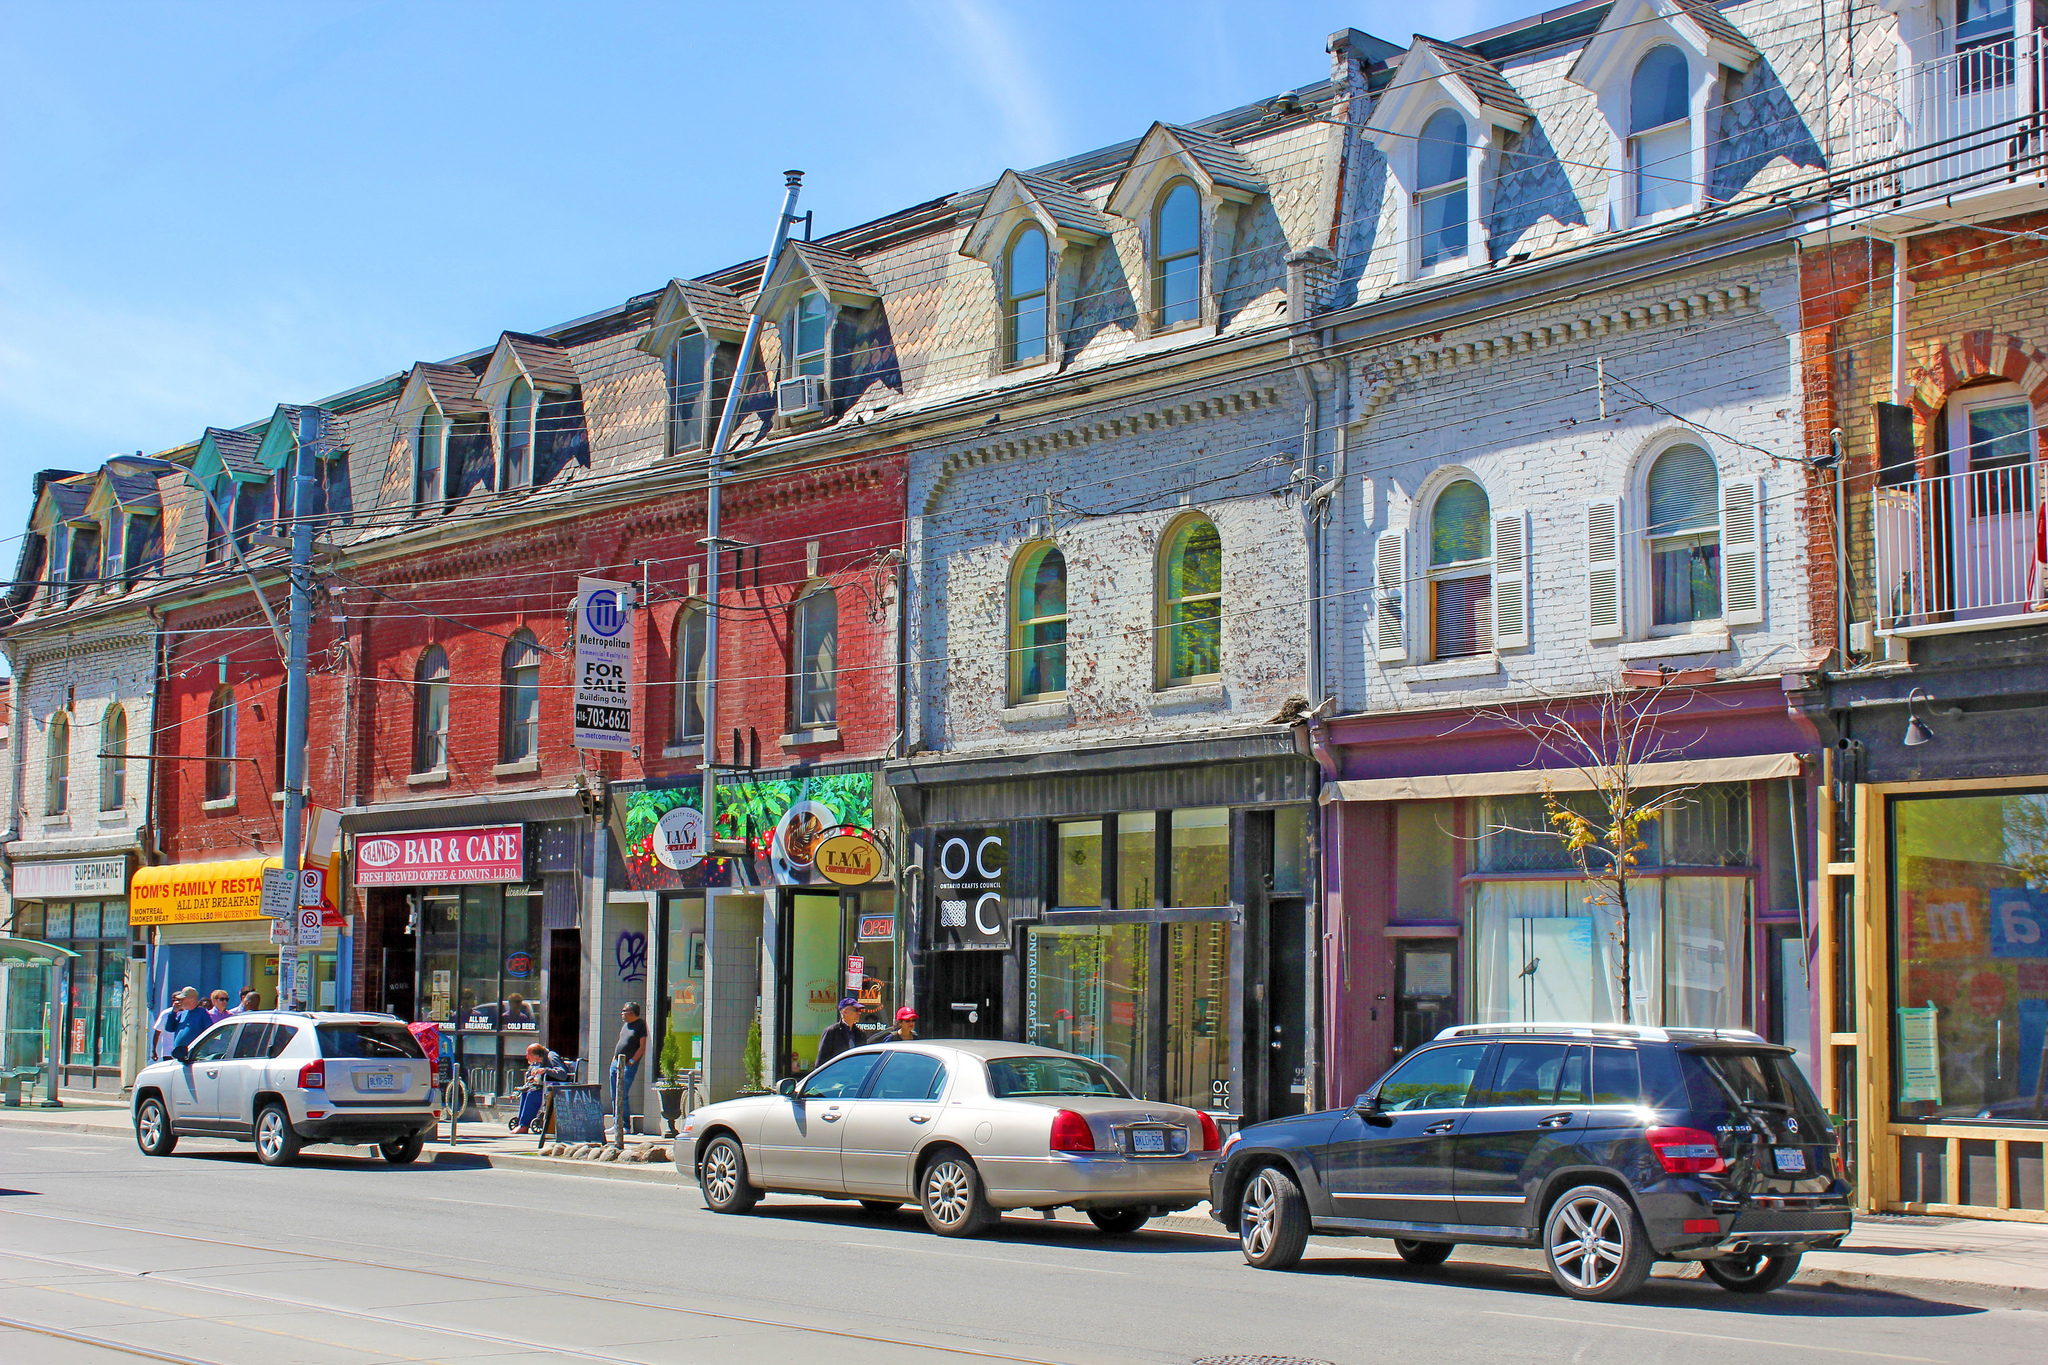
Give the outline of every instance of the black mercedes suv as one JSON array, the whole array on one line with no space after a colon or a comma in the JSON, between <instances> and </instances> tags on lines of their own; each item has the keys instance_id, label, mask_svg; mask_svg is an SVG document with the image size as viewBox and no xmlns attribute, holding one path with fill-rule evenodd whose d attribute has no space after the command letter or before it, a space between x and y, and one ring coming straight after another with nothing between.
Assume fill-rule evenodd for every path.
<instances>
[{"instance_id":1,"label":"black mercedes suv","mask_svg":"<svg viewBox=\"0 0 2048 1365\"><path fill-rule=\"evenodd\" d=\"M1766 1293L1791 1279L1805 1250L1837 1246L1851 1228L1847 1187L1836 1167L1834 1130L1788 1049L1745 1031L1574 1024L1456 1026L1403 1058L1351 1107L1256 1124L1233 1136L1211 1174L1211 1215L1238 1233L1246 1260L1258 1268L1283 1269L1300 1260L1309 1234L1391 1237L1401 1257L1418 1267L1440 1264L1459 1243L1542 1248L1556 1285L1573 1297L1608 1301L1635 1292L1658 1260L1697 1260L1717 1283L1738 1293Z\"/></svg>"}]
</instances>

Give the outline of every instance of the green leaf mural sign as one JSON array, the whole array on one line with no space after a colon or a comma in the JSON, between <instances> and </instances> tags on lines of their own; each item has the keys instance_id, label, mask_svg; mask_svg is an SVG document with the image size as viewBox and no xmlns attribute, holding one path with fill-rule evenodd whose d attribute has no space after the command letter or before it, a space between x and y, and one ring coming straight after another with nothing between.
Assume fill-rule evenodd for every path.
<instances>
[{"instance_id":1,"label":"green leaf mural sign","mask_svg":"<svg viewBox=\"0 0 2048 1365\"><path fill-rule=\"evenodd\" d=\"M873 833L873 775L870 771L724 783L718 784L713 839L746 842L756 883L781 885L831 885L812 865L813 847L829 833ZM626 796L626 862L632 890L661 890L738 884L743 879L735 874L736 855L716 855L690 869L679 871L663 866L653 854L653 839L661 817L676 807L700 808L701 786L694 782L684 786L641 790Z\"/></svg>"}]
</instances>

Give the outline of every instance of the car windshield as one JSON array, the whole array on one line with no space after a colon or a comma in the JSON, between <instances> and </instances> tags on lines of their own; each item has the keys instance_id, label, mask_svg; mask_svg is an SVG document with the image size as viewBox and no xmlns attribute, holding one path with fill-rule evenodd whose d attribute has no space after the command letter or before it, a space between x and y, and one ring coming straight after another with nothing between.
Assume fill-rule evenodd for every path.
<instances>
[{"instance_id":1,"label":"car windshield","mask_svg":"<svg viewBox=\"0 0 2048 1365\"><path fill-rule=\"evenodd\" d=\"M1790 1056L1773 1052L1714 1049L1680 1052L1680 1064L1686 1078L1688 1096L1694 1108L1709 1112L1727 1112L1735 1107L1734 1101L1769 1114L1789 1115L1824 1127L1826 1116L1806 1080Z\"/></svg>"},{"instance_id":2,"label":"car windshield","mask_svg":"<svg viewBox=\"0 0 2048 1365\"><path fill-rule=\"evenodd\" d=\"M417 1040L403 1025L395 1023L324 1023L316 1026L321 1055L326 1058L393 1059L424 1059L425 1055Z\"/></svg>"},{"instance_id":3,"label":"car windshield","mask_svg":"<svg viewBox=\"0 0 2048 1365\"><path fill-rule=\"evenodd\" d=\"M1045 1096L1101 1096L1130 1098L1130 1092L1114 1074L1097 1062L1081 1057L1019 1056L987 1059L991 1096L998 1098Z\"/></svg>"}]
</instances>

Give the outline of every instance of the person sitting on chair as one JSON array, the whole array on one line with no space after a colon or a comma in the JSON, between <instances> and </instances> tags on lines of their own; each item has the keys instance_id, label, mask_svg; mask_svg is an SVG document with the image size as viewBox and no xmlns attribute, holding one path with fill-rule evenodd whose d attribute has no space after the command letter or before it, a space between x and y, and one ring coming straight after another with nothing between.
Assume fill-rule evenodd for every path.
<instances>
[{"instance_id":1,"label":"person sitting on chair","mask_svg":"<svg viewBox=\"0 0 2048 1365\"><path fill-rule=\"evenodd\" d=\"M531 1132L540 1118L546 1084L551 1083L565 1083L573 1080L573 1069L570 1063L536 1041L526 1049L527 1066L524 1081L520 1088L517 1115L510 1125L512 1133L524 1134Z\"/></svg>"}]
</instances>

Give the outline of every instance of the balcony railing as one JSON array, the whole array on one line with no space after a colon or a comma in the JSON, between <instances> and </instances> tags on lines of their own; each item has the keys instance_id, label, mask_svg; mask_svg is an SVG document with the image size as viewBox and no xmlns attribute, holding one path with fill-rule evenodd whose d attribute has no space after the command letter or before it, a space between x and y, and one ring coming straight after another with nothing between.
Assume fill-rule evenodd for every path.
<instances>
[{"instance_id":1,"label":"balcony railing","mask_svg":"<svg viewBox=\"0 0 2048 1365\"><path fill-rule=\"evenodd\" d=\"M1880 488L1873 495L1877 623L1880 633L1913 632L1918 628L1955 629L2026 618L2048 607L2048 586L2043 573L2042 465L2026 462L1997 465Z\"/></svg>"},{"instance_id":2,"label":"balcony railing","mask_svg":"<svg viewBox=\"0 0 2048 1365\"><path fill-rule=\"evenodd\" d=\"M2039 173L2042 167L2043 35L2037 31L1990 41L1917 66L1854 82L1838 105L1836 174L1847 178L1846 195L1854 205L1872 205L1984 186Z\"/></svg>"}]
</instances>

